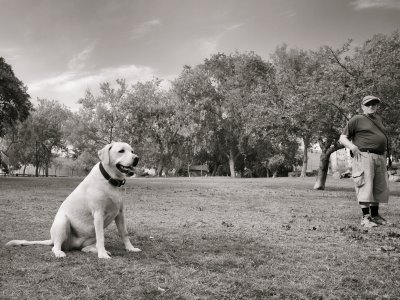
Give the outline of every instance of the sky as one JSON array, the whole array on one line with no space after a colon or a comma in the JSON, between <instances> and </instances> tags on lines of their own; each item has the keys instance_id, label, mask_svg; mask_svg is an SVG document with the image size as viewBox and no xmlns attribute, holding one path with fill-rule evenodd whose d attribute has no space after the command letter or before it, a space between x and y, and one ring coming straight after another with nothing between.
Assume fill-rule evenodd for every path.
<instances>
[{"instance_id":1,"label":"sky","mask_svg":"<svg viewBox=\"0 0 400 300\"><path fill-rule=\"evenodd\" d=\"M180 74L184 65L194 66L202 63L213 54L220 52L228 54L238 51L242 53L252 51L268 61L276 47L285 43L291 48L316 49L323 45L339 47L349 39L353 39L353 45L359 45L376 34L381 33L389 35L400 28L400 0L78 0L0 0L0 54L13 69L15 74L27 87L33 103L39 98L59 101L73 110L79 109L78 101L88 88L96 95L102 82L115 83L116 79L124 78L129 85L158 78L164 80L165 87Z\"/></svg>"}]
</instances>

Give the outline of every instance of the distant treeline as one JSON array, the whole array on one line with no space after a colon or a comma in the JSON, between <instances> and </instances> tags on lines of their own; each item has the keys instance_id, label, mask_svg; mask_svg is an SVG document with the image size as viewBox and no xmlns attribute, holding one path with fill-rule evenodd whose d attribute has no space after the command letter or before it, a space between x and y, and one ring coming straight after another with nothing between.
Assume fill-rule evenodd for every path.
<instances>
[{"instance_id":1,"label":"distant treeline","mask_svg":"<svg viewBox=\"0 0 400 300\"><path fill-rule=\"evenodd\" d=\"M255 53L216 53L197 66L184 66L180 74L172 83L170 89L162 88L161 79L129 85L124 79L116 79L116 84L107 82L101 84L99 94L88 90L79 101L81 107L75 112L53 100L39 99L38 103L22 121L4 125L2 147L15 167L30 164L46 170L61 153L73 158L81 169L89 170L97 160L97 152L103 145L112 141L124 141L131 144L142 159L142 166L156 167L159 174L166 169L186 169L188 165L208 164L212 174L238 174L257 177L290 172L294 165L302 165L305 174L307 159L307 148L318 143L322 151L319 175L315 188L324 188L330 154L342 147L337 141L342 129L350 117L359 111L361 98L370 93L381 98L384 103L380 112L385 120L395 159L399 157L400 131L399 117L400 113L400 39L397 31L389 35L375 35L360 46L352 47L351 39L338 49L327 46L323 46L316 50L290 49L285 45L280 45L267 61ZM304 151L299 152L300 144L306 145ZM1 102L8 101L2 95Z\"/></svg>"}]
</instances>

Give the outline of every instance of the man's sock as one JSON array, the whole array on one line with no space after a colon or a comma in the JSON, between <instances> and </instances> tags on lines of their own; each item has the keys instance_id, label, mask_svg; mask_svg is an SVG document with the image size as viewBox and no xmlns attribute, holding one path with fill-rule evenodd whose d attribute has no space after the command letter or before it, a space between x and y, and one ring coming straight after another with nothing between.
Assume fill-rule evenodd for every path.
<instances>
[{"instance_id":1,"label":"man's sock","mask_svg":"<svg viewBox=\"0 0 400 300\"><path fill-rule=\"evenodd\" d=\"M370 206L371 216L372 217L376 217L379 213L379 206Z\"/></svg>"},{"instance_id":2,"label":"man's sock","mask_svg":"<svg viewBox=\"0 0 400 300\"><path fill-rule=\"evenodd\" d=\"M363 206L362 210L363 216L368 215L369 215L370 211L370 208L369 207L365 207L365 209Z\"/></svg>"}]
</instances>

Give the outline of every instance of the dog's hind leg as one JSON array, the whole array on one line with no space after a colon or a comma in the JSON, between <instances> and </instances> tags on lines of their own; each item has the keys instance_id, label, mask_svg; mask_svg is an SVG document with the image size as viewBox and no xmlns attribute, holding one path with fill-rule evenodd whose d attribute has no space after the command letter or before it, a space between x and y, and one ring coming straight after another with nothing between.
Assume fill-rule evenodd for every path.
<instances>
[{"instance_id":1,"label":"dog's hind leg","mask_svg":"<svg viewBox=\"0 0 400 300\"><path fill-rule=\"evenodd\" d=\"M67 217L67 216L58 213L56 216L50 231L52 240L54 245L52 251L56 257L65 257L66 255L63 250L69 250L71 241L71 225Z\"/></svg>"}]
</instances>

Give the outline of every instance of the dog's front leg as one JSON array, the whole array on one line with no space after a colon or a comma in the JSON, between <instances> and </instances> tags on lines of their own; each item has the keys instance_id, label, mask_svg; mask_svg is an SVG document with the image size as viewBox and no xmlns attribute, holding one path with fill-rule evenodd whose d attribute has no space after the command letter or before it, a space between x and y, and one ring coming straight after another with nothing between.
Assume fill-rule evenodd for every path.
<instances>
[{"instance_id":1,"label":"dog's front leg","mask_svg":"<svg viewBox=\"0 0 400 300\"><path fill-rule=\"evenodd\" d=\"M124 213L122 207L118 215L116 216L115 221L119 232L123 242L127 251L134 252L138 252L142 251L138 248L135 248L131 243L129 239L128 232L126 226L125 218Z\"/></svg>"},{"instance_id":2,"label":"dog's front leg","mask_svg":"<svg viewBox=\"0 0 400 300\"><path fill-rule=\"evenodd\" d=\"M98 253L98 257L107 259L111 258L105 249L104 230L104 215L103 211L99 210L98 210L93 213L94 218L94 223L96 238L96 248Z\"/></svg>"}]
</instances>

